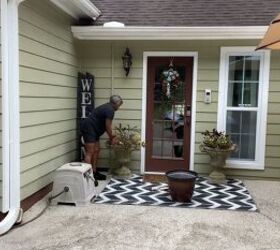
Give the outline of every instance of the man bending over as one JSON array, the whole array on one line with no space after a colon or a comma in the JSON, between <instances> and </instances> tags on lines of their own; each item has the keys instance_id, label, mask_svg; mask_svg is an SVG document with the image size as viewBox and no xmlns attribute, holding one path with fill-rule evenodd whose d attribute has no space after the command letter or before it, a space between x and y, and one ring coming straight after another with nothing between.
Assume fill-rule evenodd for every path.
<instances>
[{"instance_id":1,"label":"man bending over","mask_svg":"<svg viewBox=\"0 0 280 250\"><path fill-rule=\"evenodd\" d=\"M81 128L81 132L85 145L85 162L92 165L93 173L96 180L105 180L106 176L98 172L96 168L97 161L100 150L99 140L100 136L104 134L105 130L108 135L111 144L116 144L115 137L112 132L112 121L114 117L114 114L119 108L123 103L122 98L118 95L111 95L109 103L104 104L95 108L92 112L87 118L82 121Z\"/></svg>"}]
</instances>

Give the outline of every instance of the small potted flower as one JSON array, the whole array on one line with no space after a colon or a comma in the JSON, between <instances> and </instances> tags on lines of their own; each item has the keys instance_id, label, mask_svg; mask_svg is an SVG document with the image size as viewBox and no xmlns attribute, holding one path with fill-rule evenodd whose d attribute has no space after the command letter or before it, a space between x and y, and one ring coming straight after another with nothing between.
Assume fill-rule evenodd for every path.
<instances>
[{"instance_id":1,"label":"small potted flower","mask_svg":"<svg viewBox=\"0 0 280 250\"><path fill-rule=\"evenodd\" d=\"M200 145L200 151L205 152L211 157L210 164L213 168L213 170L210 174L209 176L210 178L210 182L218 184L222 183L226 183L226 177L224 173L223 172L224 167L226 163L226 159L229 157L232 152L236 151L237 147L231 140L229 135L228 135L224 132L219 132L215 129L211 132L207 130L201 134L203 134L203 140L201 144Z\"/></svg>"},{"instance_id":2,"label":"small potted flower","mask_svg":"<svg viewBox=\"0 0 280 250\"><path fill-rule=\"evenodd\" d=\"M131 127L128 125L123 127L120 123L119 126L115 128L115 137L116 143L112 145L111 146L108 142L107 146L113 150L114 154L114 161L110 170L111 174L116 177L119 178L127 178L131 176L131 171L129 168L129 164L131 160L131 155L133 151L139 150L142 144L140 135L139 130L135 127Z\"/></svg>"}]
</instances>

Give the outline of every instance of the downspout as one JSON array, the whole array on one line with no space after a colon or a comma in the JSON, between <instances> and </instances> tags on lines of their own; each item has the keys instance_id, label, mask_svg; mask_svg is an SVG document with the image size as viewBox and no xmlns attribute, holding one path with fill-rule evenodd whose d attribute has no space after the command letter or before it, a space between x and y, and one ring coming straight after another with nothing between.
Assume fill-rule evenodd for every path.
<instances>
[{"instance_id":1,"label":"downspout","mask_svg":"<svg viewBox=\"0 0 280 250\"><path fill-rule=\"evenodd\" d=\"M2 65L2 160L3 172L2 176L3 178L2 183L3 187L2 200L2 208L3 212L7 212L9 209L9 192L10 194L9 187L9 105L9 101L8 94L9 96L8 85L8 38L7 33L8 35L7 18L7 2L1 0L1 41L1 49L2 59L1 57Z\"/></svg>"},{"instance_id":2,"label":"downspout","mask_svg":"<svg viewBox=\"0 0 280 250\"><path fill-rule=\"evenodd\" d=\"M9 231L16 222L21 219L22 210L20 207L20 160L19 113L19 54L18 21L18 4L23 1L13 0L1 0L1 40L2 44L1 48L2 56L2 103L3 107L2 114L3 137L2 141L3 167L3 183L4 187L3 198L3 210L9 214L0 223L0 235L1 235Z\"/></svg>"}]
</instances>

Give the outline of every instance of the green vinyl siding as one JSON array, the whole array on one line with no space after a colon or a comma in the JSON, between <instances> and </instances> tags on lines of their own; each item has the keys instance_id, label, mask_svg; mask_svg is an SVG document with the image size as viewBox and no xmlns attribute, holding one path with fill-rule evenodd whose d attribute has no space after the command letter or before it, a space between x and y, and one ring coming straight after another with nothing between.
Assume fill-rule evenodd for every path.
<instances>
[{"instance_id":1,"label":"green vinyl siding","mask_svg":"<svg viewBox=\"0 0 280 250\"><path fill-rule=\"evenodd\" d=\"M52 174L54 170L65 163L75 159L76 147L76 89L77 81L78 61L73 38L71 32L70 27L72 20L62 12L60 11L47 0L40 1L28 0L19 7L20 59L20 99L21 149L21 198L23 199L40 189L52 181Z\"/></svg>"},{"instance_id":2,"label":"green vinyl siding","mask_svg":"<svg viewBox=\"0 0 280 250\"><path fill-rule=\"evenodd\" d=\"M90 41L84 50L79 48L79 53L82 70L93 73L95 77L95 105L97 106L109 101L110 94L118 94L122 96L124 100L124 103L119 111L115 113L114 126L116 126L120 123L133 126L141 127L142 105L142 65L130 72L129 76L126 78L123 73L122 62L119 62L117 59L121 58L122 51L122 47L112 47L110 43L106 42L104 43L100 43L96 47L94 42L92 47ZM98 162L99 166L105 167L109 167L110 163L111 153L105 146L106 139L106 135L101 138L101 151L100 158ZM132 167L135 171L139 171L140 156L140 152L134 152L132 158ZM133 63L137 64L137 60Z\"/></svg>"},{"instance_id":3,"label":"green vinyl siding","mask_svg":"<svg viewBox=\"0 0 280 250\"><path fill-rule=\"evenodd\" d=\"M2 164L2 160L1 158L0 165L0 213L2 210L2 201L3 191L2 172L3 171ZM0 57L0 80L1 94L0 103L1 101L0 109L1 115L2 113L2 80L2 57ZM0 120L1 125L0 136L0 140L1 157L2 159L2 117ZM0 47L1 45L2 40L0 39ZM1 17L0 19L0 28L1 26ZM0 49L0 56L2 51ZM1 14L1 8L0 10L0 16ZM0 38L1 38L1 32L0 34Z\"/></svg>"},{"instance_id":4,"label":"green vinyl siding","mask_svg":"<svg viewBox=\"0 0 280 250\"><path fill-rule=\"evenodd\" d=\"M200 152L198 146L202 139L201 133L206 129L210 130L216 126L217 122L218 94L218 90L220 59L220 48L226 46L255 46L259 41L238 41L124 41L78 41L78 47L82 70L92 73L95 77L95 86L96 90L95 94L96 106L106 102L111 94L120 94L124 99L124 104L116 114L114 125L120 123L141 126L142 112L142 89L143 67L143 51L194 51L198 52L198 56L196 108L195 145L194 166L195 170L202 174L208 174L211 169L209 165L209 157L205 154ZM265 168L263 171L230 169L227 173L233 176L242 176L248 178L280 178L280 168L279 164L280 158L280 118L279 114L280 106L280 54L272 51L271 62L271 69L269 95L268 116L266 148ZM133 57L133 62L131 70L127 78L122 67L122 56L126 47L129 47ZM110 153L105 146L106 135L101 141L102 150L99 162L99 166L106 167L110 165ZM140 172L140 152L133 153L133 169ZM212 89L212 104L204 104L204 89Z\"/></svg>"},{"instance_id":5,"label":"green vinyl siding","mask_svg":"<svg viewBox=\"0 0 280 250\"><path fill-rule=\"evenodd\" d=\"M275 174L271 176L279 178L280 172L280 132L280 54L275 51L271 56L270 82L269 91L268 117L267 130L266 151L266 155L265 164L267 171L270 171Z\"/></svg>"},{"instance_id":6,"label":"green vinyl siding","mask_svg":"<svg viewBox=\"0 0 280 250\"><path fill-rule=\"evenodd\" d=\"M71 31L71 27L72 19L54 6L47 0L27 0L19 6L19 46L20 68L19 72L20 86L20 107L21 175L21 199L24 199L45 186L51 182L54 170L64 164L75 159L76 149L76 92L78 65L78 57L75 48L74 40ZM2 184L0 190L2 190Z\"/></svg>"}]
</instances>

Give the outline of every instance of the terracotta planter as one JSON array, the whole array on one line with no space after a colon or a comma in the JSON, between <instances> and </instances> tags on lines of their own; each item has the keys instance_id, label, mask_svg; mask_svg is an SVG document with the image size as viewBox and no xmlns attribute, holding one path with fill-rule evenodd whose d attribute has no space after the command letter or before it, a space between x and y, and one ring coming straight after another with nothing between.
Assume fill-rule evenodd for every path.
<instances>
[{"instance_id":1,"label":"terracotta planter","mask_svg":"<svg viewBox=\"0 0 280 250\"><path fill-rule=\"evenodd\" d=\"M200 145L200 149L202 152L206 152L210 157L210 164L213 168L213 170L210 174L209 176L209 180L211 183L218 184L222 184L227 182L226 177L223 171L226 163L226 159L228 158L230 154L236 150L236 145L233 145L231 148L227 149L222 149L212 148L202 145Z\"/></svg>"},{"instance_id":2,"label":"terracotta planter","mask_svg":"<svg viewBox=\"0 0 280 250\"><path fill-rule=\"evenodd\" d=\"M167 176L170 194L173 201L180 202L190 202L192 197L194 188L195 186L195 182L197 175L197 173L192 171L178 170L174 170L166 172L166 176Z\"/></svg>"}]
</instances>

